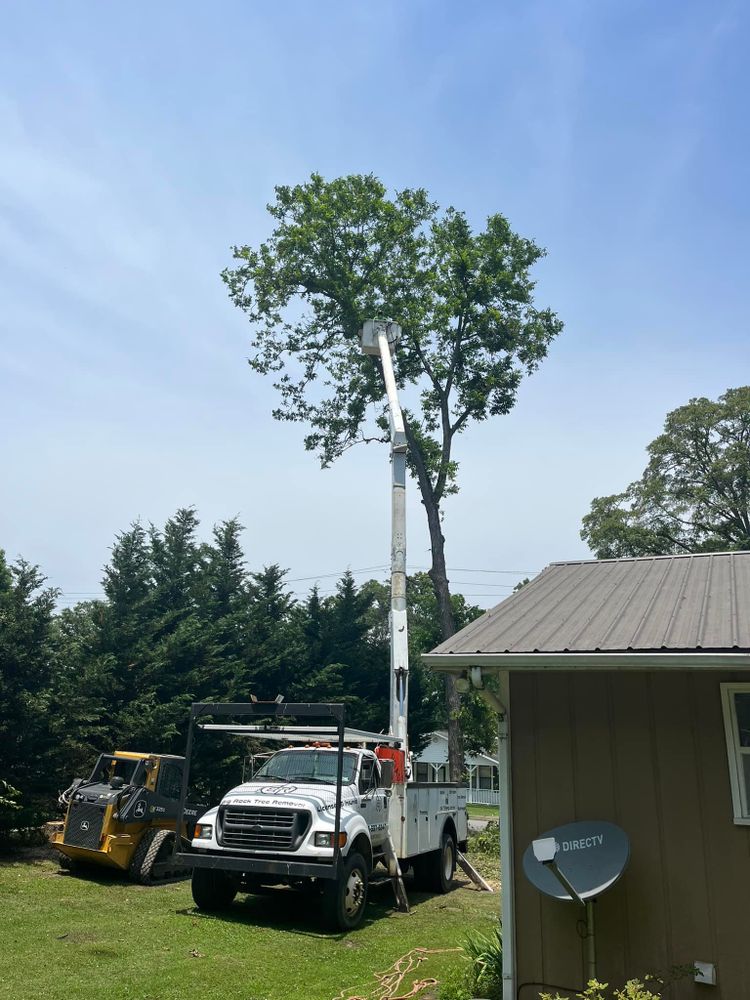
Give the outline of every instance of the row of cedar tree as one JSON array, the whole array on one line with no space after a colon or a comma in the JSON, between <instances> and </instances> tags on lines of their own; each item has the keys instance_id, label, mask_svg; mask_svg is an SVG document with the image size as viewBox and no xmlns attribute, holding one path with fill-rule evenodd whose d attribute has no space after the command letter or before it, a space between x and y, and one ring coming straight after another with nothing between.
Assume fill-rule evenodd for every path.
<instances>
[{"instance_id":1,"label":"row of cedar tree","mask_svg":"<svg viewBox=\"0 0 750 1000\"><path fill-rule=\"evenodd\" d=\"M135 524L116 539L103 581L104 598L57 610L59 593L46 587L41 570L21 561L9 566L0 549L0 828L23 829L52 816L57 793L76 776L86 776L99 753L120 749L183 754L189 706L193 702L267 700L282 694L287 701L332 701L345 703L349 724L377 731L387 728L389 682L388 585L372 580L358 587L348 573L341 578L333 595L321 597L316 586L303 601L294 599L278 565L249 573L243 556L240 524L234 519L215 526L210 543L199 539L199 521L193 509L182 509L160 529ZM410 729L412 749L418 750L431 730L446 724L441 682L422 668L418 656L439 642L439 622L431 585L424 573L409 578L411 664ZM247 743L235 737L218 737L198 748L198 792L211 798L240 779ZM493 741L492 722L478 701L469 701L462 710L467 750L490 747ZM459 627L480 613L458 597L454 601Z\"/></svg>"}]
</instances>

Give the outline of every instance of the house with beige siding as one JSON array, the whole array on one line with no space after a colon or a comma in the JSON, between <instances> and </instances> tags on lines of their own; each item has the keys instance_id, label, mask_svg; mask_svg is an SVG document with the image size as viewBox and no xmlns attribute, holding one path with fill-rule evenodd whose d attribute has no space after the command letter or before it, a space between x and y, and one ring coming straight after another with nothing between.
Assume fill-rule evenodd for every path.
<instances>
[{"instance_id":1,"label":"house with beige siding","mask_svg":"<svg viewBox=\"0 0 750 1000\"><path fill-rule=\"evenodd\" d=\"M665 995L681 1000L750 998L750 552L554 563L526 586L424 657L431 669L455 673L461 689L478 688L498 713L505 1000L535 1000L543 989L571 996L584 985L586 950L578 906L542 895L524 876L520 860L530 842L554 828L575 821L608 821L624 829L630 841L630 861L620 880L595 900L596 966L599 978L616 985L631 977L704 962L702 982L689 975L676 982Z\"/></svg>"}]
</instances>

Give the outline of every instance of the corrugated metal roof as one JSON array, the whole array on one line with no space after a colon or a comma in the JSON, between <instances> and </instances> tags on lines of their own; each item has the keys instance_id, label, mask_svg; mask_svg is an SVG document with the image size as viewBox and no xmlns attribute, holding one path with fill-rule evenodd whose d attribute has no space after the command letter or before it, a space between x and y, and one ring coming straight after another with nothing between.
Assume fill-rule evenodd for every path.
<instances>
[{"instance_id":1,"label":"corrugated metal roof","mask_svg":"<svg viewBox=\"0 0 750 1000\"><path fill-rule=\"evenodd\" d=\"M750 551L700 554L552 563L530 583L433 650L434 654L463 653L498 653L644 651L750 651Z\"/></svg>"}]
</instances>

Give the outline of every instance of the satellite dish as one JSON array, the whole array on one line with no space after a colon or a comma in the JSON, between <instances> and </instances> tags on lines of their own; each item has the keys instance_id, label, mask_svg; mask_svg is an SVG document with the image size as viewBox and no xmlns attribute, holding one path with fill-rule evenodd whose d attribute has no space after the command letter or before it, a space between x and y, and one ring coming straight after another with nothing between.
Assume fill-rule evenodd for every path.
<instances>
[{"instance_id":1,"label":"satellite dish","mask_svg":"<svg viewBox=\"0 0 750 1000\"><path fill-rule=\"evenodd\" d=\"M625 832L614 824L603 821L585 821L565 825L547 831L528 846L523 856L523 870L530 882L543 893L559 900L572 901L576 898L565 886L566 881L581 901L595 898L617 881L627 865L630 854L629 840Z\"/></svg>"}]
</instances>

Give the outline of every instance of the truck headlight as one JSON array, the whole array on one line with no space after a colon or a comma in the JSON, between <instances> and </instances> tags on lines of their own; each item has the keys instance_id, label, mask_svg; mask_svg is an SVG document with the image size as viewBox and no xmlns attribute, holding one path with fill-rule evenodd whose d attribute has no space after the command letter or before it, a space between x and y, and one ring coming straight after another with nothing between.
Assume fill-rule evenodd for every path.
<instances>
[{"instance_id":1,"label":"truck headlight","mask_svg":"<svg viewBox=\"0 0 750 1000\"><path fill-rule=\"evenodd\" d=\"M208 840L212 839L213 828L212 824L197 824L195 828L194 837L193 839L204 840Z\"/></svg>"},{"instance_id":2,"label":"truck headlight","mask_svg":"<svg viewBox=\"0 0 750 1000\"><path fill-rule=\"evenodd\" d=\"M314 843L316 847L329 848L333 847L334 838L334 834L327 832L319 832L315 834ZM338 840L340 848L346 845L347 839L347 834L344 832L340 832Z\"/></svg>"}]
</instances>

